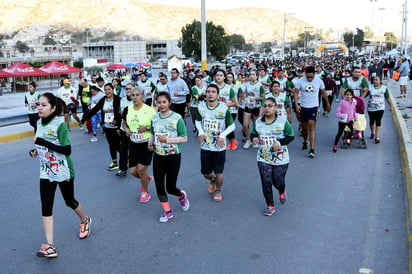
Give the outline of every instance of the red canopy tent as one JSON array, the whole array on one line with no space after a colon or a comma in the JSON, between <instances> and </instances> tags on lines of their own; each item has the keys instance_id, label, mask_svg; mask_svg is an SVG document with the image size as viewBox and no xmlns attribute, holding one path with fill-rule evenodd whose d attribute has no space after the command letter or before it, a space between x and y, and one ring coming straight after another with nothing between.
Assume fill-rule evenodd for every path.
<instances>
[{"instance_id":1,"label":"red canopy tent","mask_svg":"<svg viewBox=\"0 0 412 274\"><path fill-rule=\"evenodd\" d=\"M51 61L51 62L39 68L41 70L48 73L49 74L65 74L82 72L83 70L71 66L57 61Z\"/></svg>"},{"instance_id":2,"label":"red canopy tent","mask_svg":"<svg viewBox=\"0 0 412 274\"><path fill-rule=\"evenodd\" d=\"M128 67L121 64L113 64L108 66L105 68L109 70L124 69L128 69Z\"/></svg>"},{"instance_id":3,"label":"red canopy tent","mask_svg":"<svg viewBox=\"0 0 412 274\"><path fill-rule=\"evenodd\" d=\"M5 76L8 77L14 77L43 76L48 76L49 74L43 71L33 67L21 62L17 62L13 64L2 70L10 74L10 76ZM16 91L16 82L14 79L13 83L14 91Z\"/></svg>"},{"instance_id":4,"label":"red canopy tent","mask_svg":"<svg viewBox=\"0 0 412 274\"><path fill-rule=\"evenodd\" d=\"M4 71L11 74L12 77L25 76L48 76L49 74L43 71L33 67L21 62L17 62L7 67L2 71Z\"/></svg>"},{"instance_id":5,"label":"red canopy tent","mask_svg":"<svg viewBox=\"0 0 412 274\"><path fill-rule=\"evenodd\" d=\"M12 77L14 76L9 73L2 70L0 70L0 78Z\"/></svg>"}]
</instances>

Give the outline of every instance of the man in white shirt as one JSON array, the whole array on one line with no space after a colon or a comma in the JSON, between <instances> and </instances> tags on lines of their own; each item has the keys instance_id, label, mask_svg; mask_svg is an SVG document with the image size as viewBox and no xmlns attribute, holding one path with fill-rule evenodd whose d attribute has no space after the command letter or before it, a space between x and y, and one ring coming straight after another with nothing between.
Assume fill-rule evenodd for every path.
<instances>
[{"instance_id":1,"label":"man in white shirt","mask_svg":"<svg viewBox=\"0 0 412 274\"><path fill-rule=\"evenodd\" d=\"M315 68L312 66L308 66L305 71L305 76L299 79L296 84L294 92L295 109L300 115L304 140L302 149L307 151L308 145L308 136L310 143L309 158L315 158L315 151L314 153L316 138L316 125L319 103L318 97L320 92L321 93L326 103L326 111L330 111L330 105L328 101L327 95L323 81L319 78L315 77ZM298 103L298 96L300 92L300 106Z\"/></svg>"},{"instance_id":2,"label":"man in white shirt","mask_svg":"<svg viewBox=\"0 0 412 274\"><path fill-rule=\"evenodd\" d=\"M64 114L64 119L70 129L69 120L69 113L71 112L73 117L78 123L81 129L82 129L81 123L80 120L77 115L77 107L78 103L77 98L77 91L70 85L71 83L69 79L65 79L64 81L63 79L63 86L58 89L57 92L56 96L63 100L68 108L68 112Z\"/></svg>"}]
</instances>

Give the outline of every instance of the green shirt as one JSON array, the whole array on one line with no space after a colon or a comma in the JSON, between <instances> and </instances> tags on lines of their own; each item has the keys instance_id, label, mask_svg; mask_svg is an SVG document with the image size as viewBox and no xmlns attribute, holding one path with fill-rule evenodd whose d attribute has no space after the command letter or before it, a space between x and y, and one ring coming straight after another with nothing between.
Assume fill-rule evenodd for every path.
<instances>
[{"instance_id":1,"label":"green shirt","mask_svg":"<svg viewBox=\"0 0 412 274\"><path fill-rule=\"evenodd\" d=\"M167 117L161 117L159 112L153 117L152 124L152 133L154 136L154 142L153 144L155 153L162 156L166 155L177 154L181 153L181 144L171 144L163 143L159 142L158 137L160 136L164 136L172 138L187 136L187 132L185 124L180 114L173 112Z\"/></svg>"}]
</instances>

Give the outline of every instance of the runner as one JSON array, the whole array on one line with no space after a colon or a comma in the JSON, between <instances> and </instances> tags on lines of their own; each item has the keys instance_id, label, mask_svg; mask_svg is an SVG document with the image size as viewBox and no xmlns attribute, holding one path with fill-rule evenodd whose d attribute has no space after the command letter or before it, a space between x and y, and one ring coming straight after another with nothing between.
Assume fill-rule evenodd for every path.
<instances>
[{"instance_id":1,"label":"runner","mask_svg":"<svg viewBox=\"0 0 412 274\"><path fill-rule=\"evenodd\" d=\"M179 73L178 69L174 68L171 71L171 77L170 81L167 82L169 93L170 91L172 106L171 104L171 108L173 111L179 113L185 120L186 100L186 95L189 94L189 88L186 83L183 79L179 77Z\"/></svg>"},{"instance_id":2,"label":"runner","mask_svg":"<svg viewBox=\"0 0 412 274\"><path fill-rule=\"evenodd\" d=\"M342 97L344 97L345 91L349 88L353 90L354 92L354 96L360 96L365 97L368 91L368 82L361 76L360 69L359 67L353 67L351 74L351 77L346 78L344 81L340 91Z\"/></svg>"},{"instance_id":3,"label":"runner","mask_svg":"<svg viewBox=\"0 0 412 274\"><path fill-rule=\"evenodd\" d=\"M140 87L142 88L144 92L144 96L145 104L149 106L151 106L152 105L153 95L155 93L156 89L156 85L150 80L148 80L145 72L140 72L139 75L139 81L136 82L136 86Z\"/></svg>"},{"instance_id":4,"label":"runner","mask_svg":"<svg viewBox=\"0 0 412 274\"><path fill-rule=\"evenodd\" d=\"M236 95L232 87L225 83L226 79L226 71L222 69L218 69L215 74L216 84L219 89L219 101L224 104L228 107L231 113L233 121L235 120L237 111L236 106ZM226 148L227 149L237 150L238 143L235 137L234 130L227 135L228 140L229 138L229 143ZM233 73L232 76L233 78Z\"/></svg>"},{"instance_id":5,"label":"runner","mask_svg":"<svg viewBox=\"0 0 412 274\"><path fill-rule=\"evenodd\" d=\"M267 207L263 214L268 217L275 213L275 208L273 198L272 184L278 190L281 205L285 203L287 198L285 188L285 178L289 162L289 155L287 146L294 138L293 128L287 120L278 116L276 108L278 102L272 97L268 97L263 104L264 113L256 122L251 134L253 143L259 145L257 156L258 167L261 179L262 189L265 199Z\"/></svg>"},{"instance_id":6,"label":"runner","mask_svg":"<svg viewBox=\"0 0 412 274\"><path fill-rule=\"evenodd\" d=\"M193 86L191 90L190 111L191 116L194 128L193 129L193 133L196 133L197 131L195 124L195 117L197 110L198 105L200 101L204 101L206 86L203 85L203 81L202 76L198 75L194 77L194 79L195 85Z\"/></svg>"},{"instance_id":7,"label":"runner","mask_svg":"<svg viewBox=\"0 0 412 274\"><path fill-rule=\"evenodd\" d=\"M401 63L399 67L399 68L396 69L396 71L400 72L399 84L400 86L400 96L404 98L406 98L407 86L408 77L410 70L410 66L408 60L408 56L404 55L401 59Z\"/></svg>"},{"instance_id":8,"label":"runner","mask_svg":"<svg viewBox=\"0 0 412 274\"><path fill-rule=\"evenodd\" d=\"M158 93L157 104L159 110L152 119L152 136L149 142L149 151L155 151L153 159L153 171L157 194L159 200L162 206L164 211L159 220L163 223L174 217L170 206L166 192L179 198L179 201L184 211L188 211L190 205L185 191L177 188L176 185L181 162L181 143L187 142L187 132L185 124L182 117L178 114L170 110L171 99L169 93L165 92Z\"/></svg>"},{"instance_id":9,"label":"runner","mask_svg":"<svg viewBox=\"0 0 412 274\"><path fill-rule=\"evenodd\" d=\"M57 97L61 98L66 104L67 107L69 111L68 113L65 113L64 118L70 130L69 117L69 113L71 112L73 117L78 123L81 130L83 130L82 124L80 120L77 115L77 106L78 102L76 98L77 98L77 93L74 88L70 86L71 83L69 79L65 79L63 82L63 86L58 89L57 92Z\"/></svg>"},{"instance_id":10,"label":"runner","mask_svg":"<svg viewBox=\"0 0 412 274\"><path fill-rule=\"evenodd\" d=\"M118 131L121 123L120 106L121 98L114 94L114 87L110 82L104 85L105 96L99 100L95 107L90 110L87 114L82 117L82 122L89 119L98 112L101 111L102 122L104 126L106 138L109 145L110 154L112 161L108 168L110 171L118 169L117 154L119 150L120 143L120 139Z\"/></svg>"},{"instance_id":11,"label":"runner","mask_svg":"<svg viewBox=\"0 0 412 274\"><path fill-rule=\"evenodd\" d=\"M39 119L39 117L37 109L37 104L39 103L39 99L42 95L36 91L36 84L35 82L31 82L28 86L28 90L29 90L25 95L25 105L28 109L28 113L29 123L34 129L34 133L36 133L37 129L37 122Z\"/></svg>"},{"instance_id":12,"label":"runner","mask_svg":"<svg viewBox=\"0 0 412 274\"><path fill-rule=\"evenodd\" d=\"M270 89L271 81L267 72L266 68L263 66L262 65L259 69L259 73L258 82L262 84L264 88L266 94L270 93Z\"/></svg>"},{"instance_id":13,"label":"runner","mask_svg":"<svg viewBox=\"0 0 412 274\"><path fill-rule=\"evenodd\" d=\"M263 103L269 98L274 98L276 101L276 114L278 118L283 119L281 118L287 119L291 124L292 122L292 117L290 108L289 97L287 96L287 92L281 90L281 86L279 82L275 81L273 81L270 88L271 92L271 93L265 95L264 101ZM263 115L265 111L265 109L262 105L261 110L261 115Z\"/></svg>"},{"instance_id":14,"label":"runner","mask_svg":"<svg viewBox=\"0 0 412 274\"><path fill-rule=\"evenodd\" d=\"M225 160L226 136L231 132L235 130L235 125L229 110L226 106L218 101L219 95L219 90L218 86L214 84L210 84L206 90L206 102L201 102L198 106L198 111L196 114L196 125L199 135L198 140L201 145L201 172L205 178L210 181L208 190L210 194L213 194L213 200L217 202L221 201L222 199L221 191L223 182L223 173Z\"/></svg>"},{"instance_id":15,"label":"runner","mask_svg":"<svg viewBox=\"0 0 412 274\"><path fill-rule=\"evenodd\" d=\"M319 104L318 94L321 93L326 102L326 111L330 111L330 107L324 85L323 81L319 78L315 77L315 70L313 66L308 66L305 71L305 76L299 79L296 84L294 93L295 109L300 115L302 125L303 143L302 150L308 150L308 136L310 143L309 157L314 159L315 155L316 129L316 123ZM299 106L299 93L301 97Z\"/></svg>"},{"instance_id":16,"label":"runner","mask_svg":"<svg viewBox=\"0 0 412 274\"><path fill-rule=\"evenodd\" d=\"M264 97L265 93L264 88L258 81L258 75L256 70L250 70L250 82L246 82L244 89L241 90L242 97L245 102L245 106L243 122L243 130L245 134L247 139L243 147L243 148L248 149L252 143L250 139L250 134L249 125L251 118L253 123L255 122L259 115L261 105L261 101ZM256 144L253 148L257 148Z\"/></svg>"},{"instance_id":17,"label":"runner","mask_svg":"<svg viewBox=\"0 0 412 274\"><path fill-rule=\"evenodd\" d=\"M385 98L389 105L389 109L392 113L393 107L388 88L382 84L381 78L378 75L372 78L374 84L369 87L367 107L368 112L370 129L371 133L370 138L374 139L375 143L380 144L380 139L381 121L384 113L385 107Z\"/></svg>"},{"instance_id":18,"label":"runner","mask_svg":"<svg viewBox=\"0 0 412 274\"><path fill-rule=\"evenodd\" d=\"M128 162L129 154L128 156L129 148L129 139L126 134L123 125L123 123L121 123L120 130L120 140L119 161L119 170L116 174L116 176L118 176L122 177L126 176L128 167ZM121 99L121 114L123 117L123 112L125 108L133 103L131 99L131 91L133 87L133 85L131 82L126 85L125 89L126 93L126 96Z\"/></svg>"},{"instance_id":19,"label":"runner","mask_svg":"<svg viewBox=\"0 0 412 274\"><path fill-rule=\"evenodd\" d=\"M130 105L123 110L123 125L126 134L130 139L129 164L129 173L135 177L140 179L141 185L140 189L141 195L139 202L145 203L151 199L151 195L148 191L148 184L150 183L151 179L147 172L147 168L151 163L153 152L148 150L148 143L151 137L151 124L154 114L156 113L154 109L144 103L144 90L140 87L134 87L131 92L131 97L133 104Z\"/></svg>"},{"instance_id":20,"label":"runner","mask_svg":"<svg viewBox=\"0 0 412 274\"><path fill-rule=\"evenodd\" d=\"M40 257L55 258L58 256L54 242L53 205L55 192L58 185L67 206L73 209L80 219L80 239L84 239L89 236L92 219L90 216L86 216L82 206L74 197L74 169L72 161L70 157L71 151L70 137L67 126L62 118L56 116L62 112L62 106L58 104L58 100L56 96L50 93L44 93L39 100L38 112L41 119L38 122L36 134L33 141L36 148L30 151L30 157L37 157L40 161L40 193L42 209L42 219L46 242L36 254Z\"/></svg>"},{"instance_id":21,"label":"runner","mask_svg":"<svg viewBox=\"0 0 412 274\"><path fill-rule=\"evenodd\" d=\"M104 97L104 93L100 91L100 89L96 86L90 86L91 96L91 97L88 104L89 108L90 109L94 108L100 100ZM101 115L100 111L91 117L92 129L92 133L93 135L89 142L97 142L97 126L102 123Z\"/></svg>"}]
</instances>

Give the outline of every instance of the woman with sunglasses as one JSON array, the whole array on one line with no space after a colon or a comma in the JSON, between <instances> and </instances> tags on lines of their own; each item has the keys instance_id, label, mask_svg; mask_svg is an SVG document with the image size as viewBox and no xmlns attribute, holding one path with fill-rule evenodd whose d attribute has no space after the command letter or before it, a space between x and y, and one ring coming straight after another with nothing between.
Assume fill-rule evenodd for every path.
<instances>
[{"instance_id":1,"label":"woman with sunglasses","mask_svg":"<svg viewBox=\"0 0 412 274\"><path fill-rule=\"evenodd\" d=\"M251 133L253 144L258 146L257 159L259 171L261 179L262 190L264 195L267 207L263 214L268 217L275 213L272 185L278 190L280 202L283 205L286 201L285 178L289 162L289 155L287 146L294 138L294 133L291 124L285 119L278 116L276 112L277 104L275 98L270 97L266 99L263 105L264 113L256 121L253 129Z\"/></svg>"}]
</instances>

